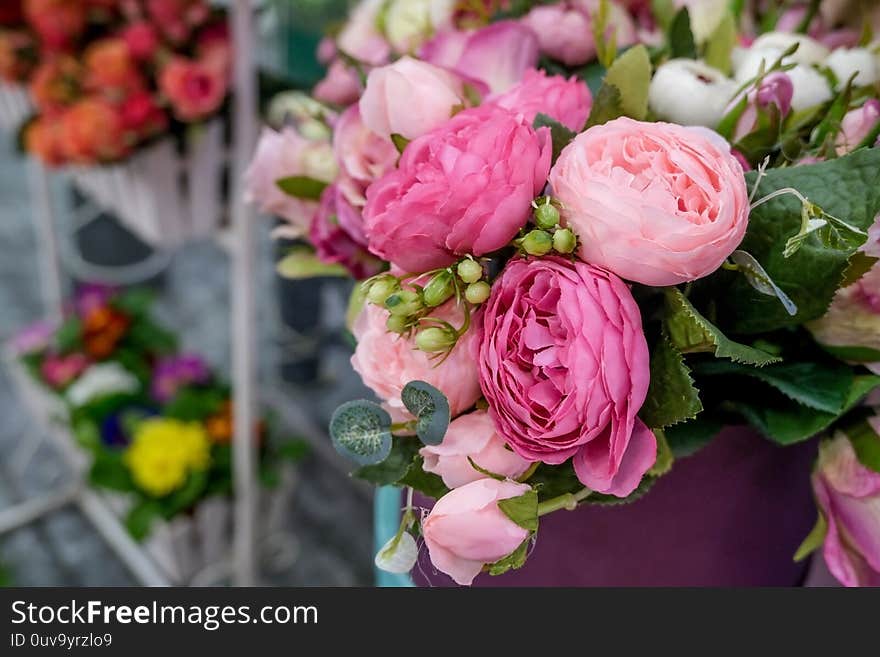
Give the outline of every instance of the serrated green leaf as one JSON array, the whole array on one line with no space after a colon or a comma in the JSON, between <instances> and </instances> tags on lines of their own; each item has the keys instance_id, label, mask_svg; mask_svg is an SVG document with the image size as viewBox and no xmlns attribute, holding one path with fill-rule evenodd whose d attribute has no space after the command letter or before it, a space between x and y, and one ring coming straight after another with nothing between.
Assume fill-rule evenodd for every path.
<instances>
[{"instance_id":1,"label":"serrated green leaf","mask_svg":"<svg viewBox=\"0 0 880 657\"><path fill-rule=\"evenodd\" d=\"M692 30L689 12L686 7L682 7L675 15L670 25L669 32L669 46L672 58L697 59L697 51L696 44Z\"/></svg>"},{"instance_id":2,"label":"serrated green leaf","mask_svg":"<svg viewBox=\"0 0 880 657\"><path fill-rule=\"evenodd\" d=\"M840 287L847 287L857 282L867 273L880 261L877 257L870 256L862 251L857 251L850 259Z\"/></svg>"},{"instance_id":3,"label":"serrated green leaf","mask_svg":"<svg viewBox=\"0 0 880 657\"><path fill-rule=\"evenodd\" d=\"M605 77L604 83L618 89L620 96L619 104L623 114L637 120L646 120L648 109L648 97L652 68L649 55L644 45L638 45L629 49L614 60Z\"/></svg>"},{"instance_id":4,"label":"serrated green leaf","mask_svg":"<svg viewBox=\"0 0 880 657\"><path fill-rule=\"evenodd\" d=\"M521 568L524 564L528 555L528 548L531 542L531 537L522 542L520 546L509 555L498 561L488 566L488 573L494 576L501 575L511 570Z\"/></svg>"},{"instance_id":5,"label":"serrated green leaf","mask_svg":"<svg viewBox=\"0 0 880 657\"><path fill-rule=\"evenodd\" d=\"M433 473L425 472L423 465L423 458L420 456L416 456L403 478L396 482L396 486L406 486L418 491L431 498L438 499L449 492L441 477Z\"/></svg>"},{"instance_id":6,"label":"serrated green leaf","mask_svg":"<svg viewBox=\"0 0 880 657\"><path fill-rule=\"evenodd\" d=\"M307 248L299 248L294 250L279 261L276 266L277 273L282 277L287 279L296 280L320 277L349 277L349 272L339 263L323 263L314 252Z\"/></svg>"},{"instance_id":7,"label":"serrated green leaf","mask_svg":"<svg viewBox=\"0 0 880 657\"><path fill-rule=\"evenodd\" d=\"M604 83L594 97L591 111L585 129L598 125L601 125L624 115L621 99L621 94L619 89L612 85Z\"/></svg>"},{"instance_id":8,"label":"serrated green leaf","mask_svg":"<svg viewBox=\"0 0 880 657\"><path fill-rule=\"evenodd\" d=\"M538 495L536 491L532 489L520 496L504 499L497 502L498 508L513 522L527 531L534 532L538 530Z\"/></svg>"},{"instance_id":9,"label":"serrated green leaf","mask_svg":"<svg viewBox=\"0 0 880 657\"><path fill-rule=\"evenodd\" d=\"M822 546L826 537L828 528L827 521L823 513L819 511L816 523L811 531L798 548L793 558L794 562L799 562L803 560L813 552Z\"/></svg>"},{"instance_id":10,"label":"serrated green leaf","mask_svg":"<svg viewBox=\"0 0 880 657\"><path fill-rule=\"evenodd\" d=\"M378 486L389 485L397 485L406 475L418 453L421 444L412 436L394 436L392 443L392 447L387 458L380 463L362 467L354 472L354 476Z\"/></svg>"},{"instance_id":11,"label":"serrated green leaf","mask_svg":"<svg viewBox=\"0 0 880 657\"><path fill-rule=\"evenodd\" d=\"M389 455L392 443L390 415L377 404L364 400L359 400L346 403L337 408L331 419L329 430L332 441L338 451L361 465L373 465L381 462Z\"/></svg>"},{"instance_id":12,"label":"serrated green leaf","mask_svg":"<svg viewBox=\"0 0 880 657\"><path fill-rule=\"evenodd\" d=\"M650 477L657 477L665 475L670 471L674 462L674 456L670 446L666 439L663 430L655 430L654 432L657 442L657 454L655 464L650 468L646 474Z\"/></svg>"},{"instance_id":13,"label":"serrated green leaf","mask_svg":"<svg viewBox=\"0 0 880 657\"><path fill-rule=\"evenodd\" d=\"M871 470L880 473L880 437L871 425L867 421L863 421L853 426L848 428L846 432L860 463Z\"/></svg>"},{"instance_id":14,"label":"serrated green leaf","mask_svg":"<svg viewBox=\"0 0 880 657\"><path fill-rule=\"evenodd\" d=\"M554 119L540 112L533 121L533 126L536 131L545 127L550 129L552 142L552 161L555 162L561 152L578 134Z\"/></svg>"},{"instance_id":15,"label":"serrated green leaf","mask_svg":"<svg viewBox=\"0 0 880 657\"><path fill-rule=\"evenodd\" d=\"M732 13L726 13L715 29L706 44L704 59L707 64L721 71L726 75L730 75L732 67L731 56L738 39L735 17Z\"/></svg>"},{"instance_id":16,"label":"serrated green leaf","mask_svg":"<svg viewBox=\"0 0 880 657\"><path fill-rule=\"evenodd\" d=\"M416 432L420 440L426 445L437 445L441 443L446 433L451 417L448 400L443 393L433 386L423 381L411 381L403 389L401 393L401 400L406 408L417 420Z\"/></svg>"},{"instance_id":17,"label":"serrated green leaf","mask_svg":"<svg viewBox=\"0 0 880 657\"><path fill-rule=\"evenodd\" d=\"M316 179L305 176L292 176L277 180L276 184L279 189L290 196L306 200L319 200L322 194L328 185L324 182Z\"/></svg>"},{"instance_id":18,"label":"serrated green leaf","mask_svg":"<svg viewBox=\"0 0 880 657\"><path fill-rule=\"evenodd\" d=\"M780 361L781 359L765 352L730 340L721 331L698 312L678 288L665 288L666 308L664 323L672 344L683 354L705 352L713 353L717 358L728 358L734 361L760 366Z\"/></svg>"},{"instance_id":19,"label":"serrated green leaf","mask_svg":"<svg viewBox=\"0 0 880 657\"><path fill-rule=\"evenodd\" d=\"M652 354L650 366L651 374L650 383L646 399L639 414L642 420L651 428L664 428L694 418L703 408L696 388L690 374L690 370L684 362L681 352L672 344L665 332L658 341Z\"/></svg>"},{"instance_id":20,"label":"serrated green leaf","mask_svg":"<svg viewBox=\"0 0 880 657\"><path fill-rule=\"evenodd\" d=\"M714 439L724 427L724 423L716 418L710 417L704 412L697 419L669 427L664 432L667 441L673 454L677 458L682 458L693 455Z\"/></svg>"}]
</instances>

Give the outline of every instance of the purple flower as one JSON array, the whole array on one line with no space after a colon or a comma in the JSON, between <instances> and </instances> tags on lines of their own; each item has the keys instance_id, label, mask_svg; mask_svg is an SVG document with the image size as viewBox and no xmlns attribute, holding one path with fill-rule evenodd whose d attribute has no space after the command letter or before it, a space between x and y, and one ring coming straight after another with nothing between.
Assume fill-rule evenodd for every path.
<instances>
[{"instance_id":1,"label":"purple flower","mask_svg":"<svg viewBox=\"0 0 880 657\"><path fill-rule=\"evenodd\" d=\"M211 379L211 372L207 365L200 356L183 354L162 359L157 364L154 370L151 391L152 396L158 401L164 403L170 401L177 393L181 387L192 384L205 384Z\"/></svg>"}]
</instances>

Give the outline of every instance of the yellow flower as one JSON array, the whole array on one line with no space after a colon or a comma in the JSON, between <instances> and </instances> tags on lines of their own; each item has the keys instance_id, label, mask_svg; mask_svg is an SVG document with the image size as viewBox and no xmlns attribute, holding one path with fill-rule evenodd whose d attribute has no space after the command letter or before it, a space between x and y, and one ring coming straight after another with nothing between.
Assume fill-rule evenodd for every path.
<instances>
[{"instance_id":1,"label":"yellow flower","mask_svg":"<svg viewBox=\"0 0 880 657\"><path fill-rule=\"evenodd\" d=\"M146 492L156 497L162 497L183 486L191 472L207 469L210 459L210 447L207 435L201 423L188 423L166 418L152 418L141 423L135 433L133 440L124 457L136 484Z\"/></svg>"}]
</instances>

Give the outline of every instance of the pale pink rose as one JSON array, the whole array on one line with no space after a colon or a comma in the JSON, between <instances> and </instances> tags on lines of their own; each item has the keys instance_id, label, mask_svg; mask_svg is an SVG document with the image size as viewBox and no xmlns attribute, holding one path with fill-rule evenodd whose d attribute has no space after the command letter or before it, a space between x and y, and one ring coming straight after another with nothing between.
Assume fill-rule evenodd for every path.
<instances>
[{"instance_id":1,"label":"pale pink rose","mask_svg":"<svg viewBox=\"0 0 880 657\"><path fill-rule=\"evenodd\" d=\"M367 78L366 88L359 104L361 117L365 125L374 132L386 138L398 133L407 139L415 139L449 120L457 108L465 107L464 86L460 78L449 72L434 65L405 56L392 64L371 70Z\"/></svg>"},{"instance_id":2,"label":"pale pink rose","mask_svg":"<svg viewBox=\"0 0 880 657\"><path fill-rule=\"evenodd\" d=\"M586 83L575 77L567 79L559 75L548 76L544 71L530 70L525 73L523 80L507 92L498 96L490 98L489 102L524 116L531 123L540 112L558 121L573 131L578 132L584 127L592 107L592 97Z\"/></svg>"},{"instance_id":3,"label":"pale pink rose","mask_svg":"<svg viewBox=\"0 0 880 657\"><path fill-rule=\"evenodd\" d=\"M367 303L353 325L353 333L357 341L357 347L351 360L352 366L369 388L384 402L384 406L397 422L412 419L399 398L406 383L416 380L424 381L444 393L449 401L452 417L458 415L472 407L480 396L477 365L474 357L478 335L473 327L461 338L444 362L438 366L436 360L430 360L427 354L415 348L414 341L387 331L386 324L389 313L382 308ZM433 317L448 321L455 326L462 326L463 312L453 301L431 312Z\"/></svg>"},{"instance_id":4,"label":"pale pink rose","mask_svg":"<svg viewBox=\"0 0 880 657\"><path fill-rule=\"evenodd\" d=\"M710 130L663 123L647 123L623 117L580 133L564 150L549 175L554 196L561 202L563 220L580 238L579 256L586 261L606 268L625 279L653 286L672 285L701 278L715 271L742 241L748 223L749 201L743 169L722 138Z\"/></svg>"},{"instance_id":5,"label":"pale pink rose","mask_svg":"<svg viewBox=\"0 0 880 657\"><path fill-rule=\"evenodd\" d=\"M585 486L603 493L626 496L636 488L645 472L653 465L657 453L655 436L636 416L646 397L649 381L649 356L639 309L627 285L611 273L588 264L559 257L511 260L494 284L484 311L479 359L482 389L500 436L523 458L558 465L572 457L576 475Z\"/></svg>"},{"instance_id":6,"label":"pale pink rose","mask_svg":"<svg viewBox=\"0 0 880 657\"><path fill-rule=\"evenodd\" d=\"M305 139L293 127L285 127L279 132L264 127L251 164L245 174L245 195L248 202L257 205L261 212L285 219L300 234L308 231L311 219L317 209L317 203L296 198L285 193L277 185L277 180L294 176L306 176L329 183L336 175L331 145L325 141L313 141Z\"/></svg>"},{"instance_id":7,"label":"pale pink rose","mask_svg":"<svg viewBox=\"0 0 880 657\"><path fill-rule=\"evenodd\" d=\"M366 202L366 189L373 182L395 168L399 154L391 140L375 133L364 125L357 105L353 105L341 115L335 127L333 141L334 151L341 173L340 186L348 201L353 205L363 207Z\"/></svg>"},{"instance_id":8,"label":"pale pink rose","mask_svg":"<svg viewBox=\"0 0 880 657\"><path fill-rule=\"evenodd\" d=\"M483 106L462 112L440 127L409 144L402 155L398 168L369 187L364 215L371 251L407 271L422 272L449 265L464 254L483 255L506 246L527 222L531 212L530 202L544 188L552 151L549 130L545 127L536 132L522 117L497 107Z\"/></svg>"},{"instance_id":9,"label":"pale pink rose","mask_svg":"<svg viewBox=\"0 0 880 657\"><path fill-rule=\"evenodd\" d=\"M871 98L860 107L849 111L842 120L836 142L837 155L843 155L856 149L869 135L877 126L880 121L880 101Z\"/></svg>"},{"instance_id":10,"label":"pale pink rose","mask_svg":"<svg viewBox=\"0 0 880 657\"><path fill-rule=\"evenodd\" d=\"M838 433L833 440L821 444L818 465L812 479L814 489L820 510L827 520L828 530L824 545L824 558L831 573L845 586L880 586L880 474L869 469L860 463L848 438L842 433ZM874 417L871 424L880 435L880 417Z\"/></svg>"},{"instance_id":11,"label":"pale pink rose","mask_svg":"<svg viewBox=\"0 0 880 657\"><path fill-rule=\"evenodd\" d=\"M484 470L513 479L520 477L532 464L507 448L503 439L499 436L491 419L485 411L478 410L462 416L451 422L441 444L423 447L420 452L424 460L424 470L441 476L446 486L450 488L456 488L486 476L472 466L470 459Z\"/></svg>"},{"instance_id":12,"label":"pale pink rose","mask_svg":"<svg viewBox=\"0 0 880 657\"><path fill-rule=\"evenodd\" d=\"M530 490L529 485L491 479L483 479L467 484L448 493L439 499L430 512L422 521L422 531L433 566L448 575L460 585L470 585L485 565L496 562L512 553L528 538L529 532L515 523L498 508L497 501L521 496Z\"/></svg>"},{"instance_id":13,"label":"pale pink rose","mask_svg":"<svg viewBox=\"0 0 880 657\"><path fill-rule=\"evenodd\" d=\"M440 34L425 45L421 51L421 57L432 64L452 70L467 79L477 81L493 93L505 92L521 80L526 71L536 66L540 55L538 39L532 30L523 24L513 21L500 21L478 30L469 32L449 30Z\"/></svg>"},{"instance_id":14,"label":"pale pink rose","mask_svg":"<svg viewBox=\"0 0 880 657\"><path fill-rule=\"evenodd\" d=\"M337 49L357 60L373 66L379 66L387 62L391 52L390 46L378 29L378 19L385 0L362 0L350 15L348 21L339 34L336 41Z\"/></svg>"}]
</instances>

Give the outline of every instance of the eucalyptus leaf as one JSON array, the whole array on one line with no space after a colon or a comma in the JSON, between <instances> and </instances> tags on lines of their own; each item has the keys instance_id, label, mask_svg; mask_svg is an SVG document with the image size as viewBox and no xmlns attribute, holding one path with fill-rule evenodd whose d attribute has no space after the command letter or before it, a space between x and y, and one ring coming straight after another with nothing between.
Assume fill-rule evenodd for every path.
<instances>
[{"instance_id":1,"label":"eucalyptus leaf","mask_svg":"<svg viewBox=\"0 0 880 657\"><path fill-rule=\"evenodd\" d=\"M417 420L416 432L420 440L426 445L437 445L441 443L446 433L451 418L448 400L443 393L433 386L423 381L411 381L401 391L401 399L405 407Z\"/></svg>"},{"instance_id":2,"label":"eucalyptus leaf","mask_svg":"<svg viewBox=\"0 0 880 657\"><path fill-rule=\"evenodd\" d=\"M682 354L672 343L664 331L655 346L651 358L650 368L651 374L649 387L646 399L639 414L642 420L651 428L663 428L694 418L703 408L696 388L690 374L690 370L684 362Z\"/></svg>"},{"instance_id":3,"label":"eucalyptus leaf","mask_svg":"<svg viewBox=\"0 0 880 657\"><path fill-rule=\"evenodd\" d=\"M319 200L321 196L328 184L319 180L305 176L292 176L277 180L276 184L279 189L290 196L306 200Z\"/></svg>"},{"instance_id":4,"label":"eucalyptus leaf","mask_svg":"<svg viewBox=\"0 0 880 657\"><path fill-rule=\"evenodd\" d=\"M534 532L538 530L538 494L533 488L520 496L499 500L497 503L499 509L513 522L527 531Z\"/></svg>"},{"instance_id":5,"label":"eucalyptus leaf","mask_svg":"<svg viewBox=\"0 0 880 657\"><path fill-rule=\"evenodd\" d=\"M337 408L331 419L329 428L330 436L337 451L362 465L373 465L384 461L390 453L392 444L391 427L392 422L389 414L377 404L364 400L356 400L344 404Z\"/></svg>"}]
</instances>

